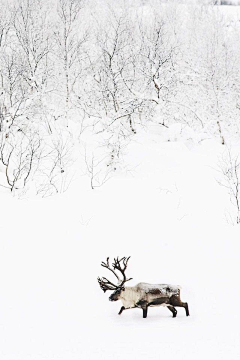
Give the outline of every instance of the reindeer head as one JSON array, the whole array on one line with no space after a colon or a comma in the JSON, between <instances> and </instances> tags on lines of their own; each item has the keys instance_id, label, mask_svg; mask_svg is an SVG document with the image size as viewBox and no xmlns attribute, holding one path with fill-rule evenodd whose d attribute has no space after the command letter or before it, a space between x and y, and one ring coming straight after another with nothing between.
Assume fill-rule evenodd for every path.
<instances>
[{"instance_id":1,"label":"reindeer head","mask_svg":"<svg viewBox=\"0 0 240 360\"><path fill-rule=\"evenodd\" d=\"M115 301L119 300L121 293L121 292L125 290L124 285L127 281L131 280L132 278L127 279L125 273L127 266L130 257L126 258L127 257L124 257L120 259L118 257L113 259L115 260L114 261L112 265L112 269L109 263L109 257L108 257L106 262L102 262L101 265L109 270L114 274L118 281L117 285L111 282L107 279L105 277L101 278L98 278L98 282L102 290L105 292L108 290L115 290L111 295L109 298L110 301ZM117 269L122 277L121 279L116 271Z\"/></svg>"},{"instance_id":2,"label":"reindeer head","mask_svg":"<svg viewBox=\"0 0 240 360\"><path fill-rule=\"evenodd\" d=\"M125 291L125 288L123 287L120 288L119 286L110 296L109 299L109 301L115 301L119 300L121 295L122 291Z\"/></svg>"}]
</instances>

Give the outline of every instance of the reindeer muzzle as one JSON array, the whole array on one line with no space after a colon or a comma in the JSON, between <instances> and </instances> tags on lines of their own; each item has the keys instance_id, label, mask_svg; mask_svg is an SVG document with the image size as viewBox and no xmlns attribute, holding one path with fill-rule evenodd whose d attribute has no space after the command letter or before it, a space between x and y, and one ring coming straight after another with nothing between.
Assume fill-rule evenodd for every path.
<instances>
[{"instance_id":1,"label":"reindeer muzzle","mask_svg":"<svg viewBox=\"0 0 240 360\"><path fill-rule=\"evenodd\" d=\"M110 294L109 301L116 301L117 300L114 295L113 293L111 296Z\"/></svg>"}]
</instances>

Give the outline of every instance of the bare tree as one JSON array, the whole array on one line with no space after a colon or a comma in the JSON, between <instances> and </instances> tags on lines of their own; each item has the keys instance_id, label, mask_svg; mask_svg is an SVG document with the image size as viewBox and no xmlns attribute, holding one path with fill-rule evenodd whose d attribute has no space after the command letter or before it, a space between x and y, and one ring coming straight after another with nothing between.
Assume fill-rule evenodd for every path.
<instances>
[{"instance_id":1,"label":"bare tree","mask_svg":"<svg viewBox=\"0 0 240 360\"><path fill-rule=\"evenodd\" d=\"M96 39L96 51L89 53L89 72L90 86L87 86L85 92L87 96L85 103L85 111L91 117L95 119L93 126L93 131L101 136L102 134L102 143L108 153L114 169L119 160L121 151L129 140L137 132L137 122L140 118L141 114L143 101L132 91L138 78L136 71L136 56L137 50L134 34L134 25L125 8L118 12L109 6L106 11L107 21L98 23Z\"/></svg>"},{"instance_id":2,"label":"bare tree","mask_svg":"<svg viewBox=\"0 0 240 360\"><path fill-rule=\"evenodd\" d=\"M172 36L172 29L168 24L166 15L163 15L154 9L152 15L148 15L151 17L151 24L144 19L139 18L138 21L139 34L141 45L139 56L139 61L138 65L139 71L139 76L141 80L141 95L140 96L144 98L144 106L150 114L150 118L153 117L157 112L158 121L161 125L166 126L167 114L169 103L171 99L176 94L176 71L175 67L177 54L179 49L179 44L177 44L176 37ZM144 114L147 115L145 110Z\"/></svg>"},{"instance_id":3,"label":"bare tree","mask_svg":"<svg viewBox=\"0 0 240 360\"><path fill-rule=\"evenodd\" d=\"M49 65L49 54L52 46L50 33L48 28L51 28L48 16L49 9L38 0L18 0L18 2L14 9L13 24L14 34L16 38L15 41L15 47L17 44L18 56L20 57L22 73L21 73L23 80L29 87L32 93L35 91L38 92L42 92L46 84L50 70Z\"/></svg>"},{"instance_id":4,"label":"bare tree","mask_svg":"<svg viewBox=\"0 0 240 360\"><path fill-rule=\"evenodd\" d=\"M220 160L219 165L221 175L221 179L218 181L220 185L226 188L230 197L230 200L234 207L236 213L234 222L238 224L240 223L240 160L239 155L234 155L230 149L227 149Z\"/></svg>"},{"instance_id":5,"label":"bare tree","mask_svg":"<svg viewBox=\"0 0 240 360\"><path fill-rule=\"evenodd\" d=\"M22 131L19 131L18 134L14 134L10 133L9 138L7 143L2 143L1 149L1 153L0 157L3 165L5 166L5 170L7 182L11 191L16 190L22 190L26 185L26 184L35 173L37 170L39 165L39 161L41 157L41 140L38 133L30 133L26 134Z\"/></svg>"},{"instance_id":6,"label":"bare tree","mask_svg":"<svg viewBox=\"0 0 240 360\"><path fill-rule=\"evenodd\" d=\"M179 121L186 123L194 129L206 132L212 136L217 136L220 140L221 144L225 144L230 131L239 133L239 126L236 120L239 116L239 62L240 57L239 50L235 45L239 40L239 25L233 21L231 22L225 14L216 7L212 6L194 6L188 9L190 20L184 28L184 32L188 34L189 38L181 48L182 60L180 67L178 86L173 109L173 113L177 113Z\"/></svg>"},{"instance_id":7,"label":"bare tree","mask_svg":"<svg viewBox=\"0 0 240 360\"><path fill-rule=\"evenodd\" d=\"M84 55L83 47L86 41L87 41L88 33L81 27L80 18L81 11L83 7L83 0L59 0L57 9L58 17L57 28L55 32L55 39L57 48L56 50L57 60L59 60L63 71L64 80L63 81L64 85L63 90L65 104L64 107L64 114L66 126L68 126L68 121L70 106L70 104L73 100L75 92L78 92L78 85L82 72L82 62ZM62 87L59 82L60 89ZM79 99L80 95L76 95Z\"/></svg>"},{"instance_id":8,"label":"bare tree","mask_svg":"<svg viewBox=\"0 0 240 360\"><path fill-rule=\"evenodd\" d=\"M103 185L110 179L112 171L113 170L109 167L107 165L108 156L106 156L106 155L102 157L98 155L98 156L93 153L88 153L85 147L85 157L86 173L90 179L90 183L91 189L94 189Z\"/></svg>"}]
</instances>

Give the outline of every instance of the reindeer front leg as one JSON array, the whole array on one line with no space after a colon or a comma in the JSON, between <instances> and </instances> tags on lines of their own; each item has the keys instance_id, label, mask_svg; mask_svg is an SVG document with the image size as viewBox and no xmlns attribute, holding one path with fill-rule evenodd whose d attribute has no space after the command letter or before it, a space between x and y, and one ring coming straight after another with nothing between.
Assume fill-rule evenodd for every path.
<instances>
[{"instance_id":1,"label":"reindeer front leg","mask_svg":"<svg viewBox=\"0 0 240 360\"><path fill-rule=\"evenodd\" d=\"M143 312L143 318L147 318L147 316L148 304L146 300L140 300L136 305L136 307L142 308Z\"/></svg>"},{"instance_id":2,"label":"reindeer front leg","mask_svg":"<svg viewBox=\"0 0 240 360\"><path fill-rule=\"evenodd\" d=\"M131 309L134 308L134 306L133 307L125 308L124 306L121 307L120 311L119 311L118 315L121 315L122 312L125 310ZM137 307L135 306L135 307Z\"/></svg>"},{"instance_id":3,"label":"reindeer front leg","mask_svg":"<svg viewBox=\"0 0 240 360\"><path fill-rule=\"evenodd\" d=\"M126 307L122 306L118 314L118 315L122 315L120 314L124 311L122 310L125 310L125 308Z\"/></svg>"},{"instance_id":4,"label":"reindeer front leg","mask_svg":"<svg viewBox=\"0 0 240 360\"><path fill-rule=\"evenodd\" d=\"M146 306L147 307L142 307L143 311L143 318L147 318L147 313L148 307Z\"/></svg>"}]
</instances>

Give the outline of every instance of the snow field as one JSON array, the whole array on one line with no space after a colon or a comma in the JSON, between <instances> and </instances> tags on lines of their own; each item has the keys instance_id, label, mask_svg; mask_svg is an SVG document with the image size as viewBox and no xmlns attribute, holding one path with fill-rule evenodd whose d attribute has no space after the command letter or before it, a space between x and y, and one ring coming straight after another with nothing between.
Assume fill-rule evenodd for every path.
<instances>
[{"instance_id":1,"label":"snow field","mask_svg":"<svg viewBox=\"0 0 240 360\"><path fill-rule=\"evenodd\" d=\"M92 191L86 178L81 178L73 182L68 192L62 195L45 199L17 201L2 193L0 265L1 269L0 322L0 356L2 360L103 359L183 359L237 359L240 354L239 341L239 316L236 305L240 294L238 283L239 265L239 229L225 222L225 213L229 200L225 189L218 185L216 167L224 147L213 141L206 141L189 149L184 142L163 142L155 136L145 133L138 136L132 144L126 157L126 173L120 172L103 186ZM191 316L187 318L184 309L179 308L177 318L171 319L171 313L165 308L149 308L148 319L143 319L140 309L125 311L121 316L117 316L121 303L111 303L107 300L111 292L103 293L97 284L97 276L112 277L99 265L103 259L118 256L131 256L127 274L134 278L128 285L142 282L178 284L182 286L181 299L188 302Z\"/></svg>"}]
</instances>

